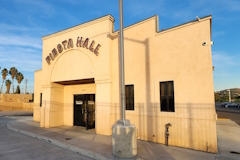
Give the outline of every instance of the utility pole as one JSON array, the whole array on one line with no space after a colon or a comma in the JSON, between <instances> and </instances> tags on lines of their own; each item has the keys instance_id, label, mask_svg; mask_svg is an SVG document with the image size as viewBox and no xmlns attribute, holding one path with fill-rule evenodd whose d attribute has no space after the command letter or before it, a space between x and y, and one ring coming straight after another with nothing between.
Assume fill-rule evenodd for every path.
<instances>
[{"instance_id":1,"label":"utility pole","mask_svg":"<svg viewBox=\"0 0 240 160\"><path fill-rule=\"evenodd\" d=\"M229 92L229 102L231 102L231 98L230 89L228 90Z\"/></svg>"},{"instance_id":2,"label":"utility pole","mask_svg":"<svg viewBox=\"0 0 240 160\"><path fill-rule=\"evenodd\" d=\"M119 23L120 53L120 82L121 102L121 116L120 120L116 121L118 122L112 126L112 149L113 155L119 158L131 158L137 155L137 144L136 133L136 129L135 125L131 124L130 125L130 120L125 119L126 98L125 97L125 84L124 63L124 45L123 24L123 0L119 0ZM127 132L127 137L126 135Z\"/></svg>"},{"instance_id":3,"label":"utility pole","mask_svg":"<svg viewBox=\"0 0 240 160\"><path fill-rule=\"evenodd\" d=\"M125 100L126 102L125 95L125 81L124 64L124 43L123 26L123 4L122 0L119 0L119 24L120 40L120 75L121 91L121 119L124 123L125 121L125 112L126 104Z\"/></svg>"},{"instance_id":4,"label":"utility pole","mask_svg":"<svg viewBox=\"0 0 240 160\"><path fill-rule=\"evenodd\" d=\"M27 90L27 85L28 79L26 77L25 82L25 95Z\"/></svg>"}]
</instances>

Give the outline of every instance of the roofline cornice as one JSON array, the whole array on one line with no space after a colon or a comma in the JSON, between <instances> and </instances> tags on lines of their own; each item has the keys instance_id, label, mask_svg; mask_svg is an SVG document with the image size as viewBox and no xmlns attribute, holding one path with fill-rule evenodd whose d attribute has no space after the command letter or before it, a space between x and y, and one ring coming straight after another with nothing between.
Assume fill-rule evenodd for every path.
<instances>
[{"instance_id":1,"label":"roofline cornice","mask_svg":"<svg viewBox=\"0 0 240 160\"><path fill-rule=\"evenodd\" d=\"M173 30L188 26L202 21L209 20L211 21L212 17L211 15L205 16L206 17L201 17L200 20L196 19L182 24L165 29L159 31L159 19L158 15L154 15L154 16L147 18L141 21L135 23L126 27L124 27L124 30L127 30L131 28L146 22L150 20L155 19L155 31L157 35L161 34L166 33ZM50 34L41 38L43 39L41 40L45 40L59 35L73 31L77 29L83 28L88 26L91 25L98 23L105 20L109 20L113 22L115 21L114 17L113 16L109 14L109 15L104 16L87 22L71 27L64 30L59 31L52 34ZM110 34L113 36L118 34L119 32L119 30L115 31L114 31Z\"/></svg>"},{"instance_id":2,"label":"roofline cornice","mask_svg":"<svg viewBox=\"0 0 240 160\"><path fill-rule=\"evenodd\" d=\"M35 70L34 72L42 71L42 69L37 69L39 70Z\"/></svg>"},{"instance_id":3,"label":"roofline cornice","mask_svg":"<svg viewBox=\"0 0 240 160\"><path fill-rule=\"evenodd\" d=\"M62 34L67 33L73 31L77 29L83 28L97 23L107 20L109 20L113 22L115 21L114 17L113 16L109 14L110 15L103 16L99 18L83 23L69 28L53 33L42 37L42 40L45 40L53 37L58 36Z\"/></svg>"},{"instance_id":4,"label":"roofline cornice","mask_svg":"<svg viewBox=\"0 0 240 160\"><path fill-rule=\"evenodd\" d=\"M199 22L205 21L206 20L210 20L210 24L211 22L212 17L210 14L209 16L201 17L200 20L196 20L198 19L190 21L179 25L175 26L165 29L161 30L156 33L157 35L169 32L170 31L171 31L185 27L190 25L195 24Z\"/></svg>"}]
</instances>

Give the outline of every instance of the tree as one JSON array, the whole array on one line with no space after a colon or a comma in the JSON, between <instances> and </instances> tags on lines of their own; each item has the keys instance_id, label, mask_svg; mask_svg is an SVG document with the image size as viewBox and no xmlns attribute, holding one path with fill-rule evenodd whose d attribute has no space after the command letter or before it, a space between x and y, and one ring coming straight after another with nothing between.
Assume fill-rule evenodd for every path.
<instances>
[{"instance_id":1,"label":"tree","mask_svg":"<svg viewBox=\"0 0 240 160\"><path fill-rule=\"evenodd\" d=\"M15 92L20 94L20 87L19 86L22 81L24 78L23 74L20 72L19 71L16 75L16 77L15 77L18 83L18 86L16 90L17 91Z\"/></svg>"},{"instance_id":2,"label":"tree","mask_svg":"<svg viewBox=\"0 0 240 160\"><path fill-rule=\"evenodd\" d=\"M218 101L222 100L221 99L219 93L215 93L215 102Z\"/></svg>"},{"instance_id":3,"label":"tree","mask_svg":"<svg viewBox=\"0 0 240 160\"><path fill-rule=\"evenodd\" d=\"M19 85L18 85L16 89L16 92L14 93L19 94L21 93Z\"/></svg>"},{"instance_id":4,"label":"tree","mask_svg":"<svg viewBox=\"0 0 240 160\"><path fill-rule=\"evenodd\" d=\"M7 75L8 75L8 70L5 68L4 68L1 73L2 73L2 79L3 79L0 92L1 94L2 90L3 84L5 80Z\"/></svg>"},{"instance_id":5,"label":"tree","mask_svg":"<svg viewBox=\"0 0 240 160\"><path fill-rule=\"evenodd\" d=\"M11 82L9 79L5 81L6 89L7 87L6 93L9 94L10 87L12 82Z\"/></svg>"},{"instance_id":6,"label":"tree","mask_svg":"<svg viewBox=\"0 0 240 160\"><path fill-rule=\"evenodd\" d=\"M13 94L14 92L14 79L16 75L18 72L16 68L15 67L11 67L9 71L10 76L11 74L13 85Z\"/></svg>"}]
</instances>

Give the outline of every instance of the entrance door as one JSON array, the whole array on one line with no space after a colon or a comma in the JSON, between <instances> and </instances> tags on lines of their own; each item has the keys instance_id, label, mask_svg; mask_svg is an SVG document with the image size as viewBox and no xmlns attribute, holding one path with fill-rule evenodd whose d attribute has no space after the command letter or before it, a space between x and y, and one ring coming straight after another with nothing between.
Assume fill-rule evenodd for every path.
<instances>
[{"instance_id":1,"label":"entrance door","mask_svg":"<svg viewBox=\"0 0 240 160\"><path fill-rule=\"evenodd\" d=\"M84 118L85 114L85 106L86 100L85 95L74 95L74 125L77 126L85 126Z\"/></svg>"},{"instance_id":2,"label":"entrance door","mask_svg":"<svg viewBox=\"0 0 240 160\"><path fill-rule=\"evenodd\" d=\"M93 94L86 94L84 95L74 95L74 125L77 126L82 126L86 127L86 131L88 129L95 128L95 95Z\"/></svg>"},{"instance_id":3,"label":"entrance door","mask_svg":"<svg viewBox=\"0 0 240 160\"><path fill-rule=\"evenodd\" d=\"M93 94L89 95L86 95L87 105L86 109L87 115L86 126L86 130L89 129L95 128L95 95Z\"/></svg>"}]
</instances>

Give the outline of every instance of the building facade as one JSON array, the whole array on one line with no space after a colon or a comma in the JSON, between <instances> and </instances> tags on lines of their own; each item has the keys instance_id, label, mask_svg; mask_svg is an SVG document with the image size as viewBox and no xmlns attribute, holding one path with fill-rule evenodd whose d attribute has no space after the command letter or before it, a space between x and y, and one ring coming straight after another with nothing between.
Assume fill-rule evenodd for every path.
<instances>
[{"instance_id":1,"label":"building facade","mask_svg":"<svg viewBox=\"0 0 240 160\"><path fill-rule=\"evenodd\" d=\"M167 140L169 145L216 153L217 151L216 118L214 99L211 46L211 16L204 17L166 30L159 31L158 24L158 15L124 28L125 62L126 108L126 118L136 125L138 139L165 144ZM88 129L95 128L96 134L111 135L111 127L120 117L120 106L119 48L119 32L114 30L114 18L110 15L102 17L44 37L43 38L42 69L35 72L34 95L34 121L40 122L40 127L50 128L64 125L69 126L84 126ZM170 122L169 131L170 136L166 140L166 126Z\"/></svg>"}]
</instances>

